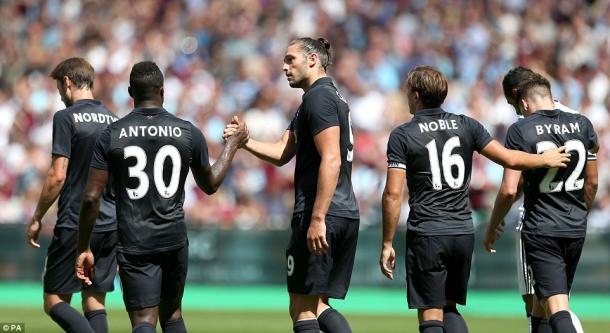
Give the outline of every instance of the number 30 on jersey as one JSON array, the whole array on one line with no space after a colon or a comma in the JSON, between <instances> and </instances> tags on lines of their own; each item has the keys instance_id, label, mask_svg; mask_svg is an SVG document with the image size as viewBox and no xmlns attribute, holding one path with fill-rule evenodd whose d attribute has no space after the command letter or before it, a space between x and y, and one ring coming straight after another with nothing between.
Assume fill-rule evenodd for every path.
<instances>
[{"instance_id":1,"label":"number 30 on jersey","mask_svg":"<svg viewBox=\"0 0 610 333\"><path fill-rule=\"evenodd\" d=\"M153 172L153 180L156 188L160 196L164 198L170 198L177 192L181 167L181 157L177 148L172 145L165 145L159 149L154 159ZM136 164L128 168L128 176L134 178L138 178L140 184L135 188L126 188L129 198L133 200L140 199L146 195L148 191L150 182L148 175L144 172L147 162L147 157L146 153L141 147L135 146L128 146L124 148L124 158L136 157ZM169 185L165 184L163 178L163 169L165 161L168 157L172 160L172 170Z\"/></svg>"}]
</instances>

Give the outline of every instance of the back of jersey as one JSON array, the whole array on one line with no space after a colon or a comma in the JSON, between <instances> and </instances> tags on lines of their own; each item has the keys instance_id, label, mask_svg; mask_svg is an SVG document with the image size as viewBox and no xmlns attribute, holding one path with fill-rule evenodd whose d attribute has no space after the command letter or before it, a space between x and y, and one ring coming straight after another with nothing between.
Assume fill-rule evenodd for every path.
<instances>
[{"instance_id":1,"label":"back of jersey","mask_svg":"<svg viewBox=\"0 0 610 333\"><path fill-rule=\"evenodd\" d=\"M196 162L201 165L208 163L207 148L201 132L190 123L172 115L162 108L137 108L127 116L113 124L100 138L93 166L104 169L104 159L111 174L117 198L117 213L119 233L119 251L134 254L143 254L166 251L178 248L186 243L186 228L183 209L184 195L184 184L191 165Z\"/></svg>"},{"instance_id":2,"label":"back of jersey","mask_svg":"<svg viewBox=\"0 0 610 333\"><path fill-rule=\"evenodd\" d=\"M60 228L77 229L78 227L81 201L89 173L89 168L96 142L100 134L110 124L118 119L100 101L91 99L81 99L76 101L69 107L56 113L53 120L53 155L63 156L69 158L68 168L65 182L60 194L58 204L58 217L56 227ZM111 187L107 186L101 201L99 214L96 220L94 231L98 232L116 230L115 202Z\"/></svg>"},{"instance_id":3,"label":"back of jersey","mask_svg":"<svg viewBox=\"0 0 610 333\"><path fill-rule=\"evenodd\" d=\"M492 139L487 131L476 121L466 116L447 113L439 108L418 111L410 122L402 125L392 131L388 144L388 168L401 168L406 170L410 198L409 202L410 208L407 230L423 235L454 235L474 233L470 208L468 200L468 190L471 172L473 152L482 150Z\"/></svg>"},{"instance_id":4,"label":"back of jersey","mask_svg":"<svg viewBox=\"0 0 610 333\"><path fill-rule=\"evenodd\" d=\"M511 126L508 131L506 141L507 148L516 149L531 153L540 153L548 149L565 145L566 152L571 152L571 160L567 168L536 169L523 172L524 184L524 203L525 213L522 232L557 237L584 237L586 232L586 221L587 209L584 194L584 173L587 159L596 159L596 155L587 153L597 148L597 136L589 120L582 115L569 113L558 110L544 110L538 111L526 118L519 121Z\"/></svg>"}]
</instances>

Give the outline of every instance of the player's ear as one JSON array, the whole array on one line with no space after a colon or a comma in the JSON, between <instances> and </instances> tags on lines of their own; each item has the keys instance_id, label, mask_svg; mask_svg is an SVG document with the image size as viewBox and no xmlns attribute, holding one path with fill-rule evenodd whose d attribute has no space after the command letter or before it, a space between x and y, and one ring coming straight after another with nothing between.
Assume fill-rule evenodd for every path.
<instances>
[{"instance_id":1,"label":"player's ear","mask_svg":"<svg viewBox=\"0 0 610 333\"><path fill-rule=\"evenodd\" d=\"M130 97L134 98L133 92L131 87L129 85L128 90L128 94L129 92Z\"/></svg>"},{"instance_id":2,"label":"player's ear","mask_svg":"<svg viewBox=\"0 0 610 333\"><path fill-rule=\"evenodd\" d=\"M522 99L519 101L520 111L525 111L529 110L529 106L528 102L524 99Z\"/></svg>"},{"instance_id":3,"label":"player's ear","mask_svg":"<svg viewBox=\"0 0 610 333\"><path fill-rule=\"evenodd\" d=\"M164 97L164 87L160 87L159 92L161 98L163 99Z\"/></svg>"},{"instance_id":4,"label":"player's ear","mask_svg":"<svg viewBox=\"0 0 610 333\"><path fill-rule=\"evenodd\" d=\"M413 98L416 103L420 100L420 95L418 91L412 91L413 95Z\"/></svg>"},{"instance_id":5,"label":"player's ear","mask_svg":"<svg viewBox=\"0 0 610 333\"><path fill-rule=\"evenodd\" d=\"M318 55L315 53L313 53L308 56L307 55L308 67L310 67L311 68L315 66L318 61Z\"/></svg>"},{"instance_id":6,"label":"player's ear","mask_svg":"<svg viewBox=\"0 0 610 333\"><path fill-rule=\"evenodd\" d=\"M72 83L68 76L63 76L62 79L62 83L64 87L66 90L72 86Z\"/></svg>"}]
</instances>

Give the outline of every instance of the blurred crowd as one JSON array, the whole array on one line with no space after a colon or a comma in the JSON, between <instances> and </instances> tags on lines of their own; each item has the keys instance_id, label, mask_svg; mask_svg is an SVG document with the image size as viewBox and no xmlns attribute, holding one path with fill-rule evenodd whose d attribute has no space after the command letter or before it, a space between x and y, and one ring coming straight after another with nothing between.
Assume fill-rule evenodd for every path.
<instances>
[{"instance_id":1,"label":"blurred crowd","mask_svg":"<svg viewBox=\"0 0 610 333\"><path fill-rule=\"evenodd\" d=\"M328 0L308 1L286 0L137 0L125 1L85 0L0 0L0 152L0 223L23 223L31 216L49 166L53 114L64 107L48 72L59 62L74 55L86 58L97 71L93 94L119 116L129 113L133 105L127 91L130 65L142 60L155 60L165 73L165 109L196 124L205 134L212 159L221 151L223 126L236 114L245 119L253 138L269 141L279 139L300 103L302 91L289 88L281 69L285 47L295 36L325 37L330 41L335 58L329 72L350 104L355 135L353 183L360 206L363 227L381 224L380 203L386 169L385 151L388 135L393 128L411 117L400 87L406 73L419 63L437 66L450 79L449 94L443 107L448 111L471 116L480 121L502 143L507 128L517 117L502 95L501 81L505 73L516 64L530 67L552 80L554 98L590 117L599 134L599 192L588 230L597 231L610 228L610 182L608 153L610 145L610 6L608 0L392 0ZM293 162L279 169L240 151L223 187L213 196L204 195L189 177L185 208L191 224L225 228L287 228L293 202ZM477 224L486 220L502 176L502 168L477 155L471 180L471 201ZM402 215L409 213L406 196ZM52 221L56 215L51 211L45 220Z\"/></svg>"}]
</instances>

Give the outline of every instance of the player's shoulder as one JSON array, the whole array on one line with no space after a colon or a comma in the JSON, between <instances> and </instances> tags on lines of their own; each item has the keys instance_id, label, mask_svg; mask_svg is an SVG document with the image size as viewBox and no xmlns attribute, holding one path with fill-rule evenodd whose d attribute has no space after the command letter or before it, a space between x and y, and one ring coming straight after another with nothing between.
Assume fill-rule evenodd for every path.
<instances>
[{"instance_id":1,"label":"player's shoulder","mask_svg":"<svg viewBox=\"0 0 610 333\"><path fill-rule=\"evenodd\" d=\"M328 79L321 83L313 86L305 93L303 97L303 101L306 102L326 100L331 100L335 101L337 100L341 100L345 102L345 99L343 98L335 87L330 79Z\"/></svg>"},{"instance_id":2,"label":"player's shoulder","mask_svg":"<svg viewBox=\"0 0 610 333\"><path fill-rule=\"evenodd\" d=\"M563 104L559 101L558 100L554 100L555 108L563 112L564 112L572 114L579 114L581 113L577 110L571 108Z\"/></svg>"}]
</instances>

